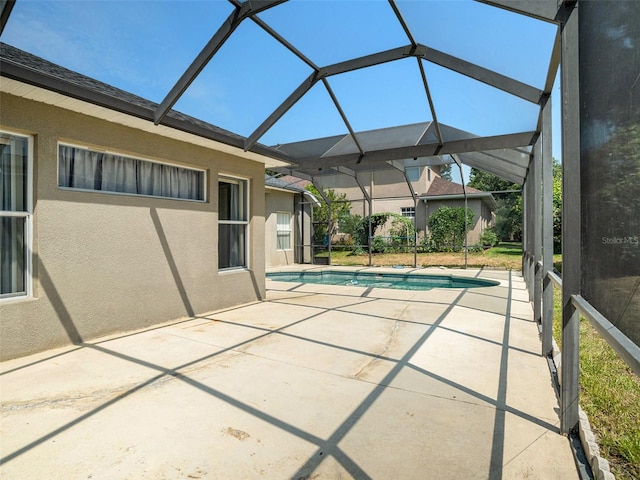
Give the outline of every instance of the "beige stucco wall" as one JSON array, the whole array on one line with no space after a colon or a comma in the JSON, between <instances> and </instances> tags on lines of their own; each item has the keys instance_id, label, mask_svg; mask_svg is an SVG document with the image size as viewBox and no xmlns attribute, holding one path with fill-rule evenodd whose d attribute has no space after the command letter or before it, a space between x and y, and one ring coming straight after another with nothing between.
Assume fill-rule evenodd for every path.
<instances>
[{"instance_id":1,"label":"beige stucco wall","mask_svg":"<svg viewBox=\"0 0 640 480\"><path fill-rule=\"evenodd\" d=\"M276 266L289 265L295 263L294 252L294 246L295 242L294 235L294 208L295 194L267 188L266 192L265 213L265 257L267 266ZM277 212L285 212L291 214L291 220L290 224L291 232L291 248L284 250L277 250Z\"/></svg>"},{"instance_id":2,"label":"beige stucco wall","mask_svg":"<svg viewBox=\"0 0 640 480\"><path fill-rule=\"evenodd\" d=\"M260 163L165 138L37 102L2 94L0 129L34 136L33 297L0 302L0 336L2 340L1 357L7 359L98 336L135 329L264 298L264 166ZM104 149L136 157L207 169L207 199L204 203L64 190L57 188L57 141ZM250 225L249 270L218 272L217 237L217 179L219 173L247 178L250 182Z\"/></svg>"},{"instance_id":3,"label":"beige stucco wall","mask_svg":"<svg viewBox=\"0 0 640 480\"><path fill-rule=\"evenodd\" d=\"M267 267L290 265L296 263L311 263L311 208L308 197L301 197L300 193L266 187L265 213L265 258ZM291 249L277 250L277 212L285 212L291 214Z\"/></svg>"},{"instance_id":4,"label":"beige stucco wall","mask_svg":"<svg viewBox=\"0 0 640 480\"><path fill-rule=\"evenodd\" d=\"M369 194L373 191L372 197L380 199L387 197L404 197L411 198L411 193L402 172L385 164L385 169L381 168L371 171L362 171L358 173L358 180ZM341 174L323 176L318 179L321 184L338 192L346 194L347 199L353 201L363 198L363 194L355 180L348 175ZM436 175L431 167L421 167L419 179L411 182L415 193L419 195L427 192ZM353 213L361 214L361 207Z\"/></svg>"}]
</instances>

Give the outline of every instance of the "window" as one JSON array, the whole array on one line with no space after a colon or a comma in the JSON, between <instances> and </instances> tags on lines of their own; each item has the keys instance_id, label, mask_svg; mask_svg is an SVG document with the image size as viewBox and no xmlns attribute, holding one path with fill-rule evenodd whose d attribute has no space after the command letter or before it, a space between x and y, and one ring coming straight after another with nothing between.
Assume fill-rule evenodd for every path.
<instances>
[{"instance_id":1,"label":"window","mask_svg":"<svg viewBox=\"0 0 640 480\"><path fill-rule=\"evenodd\" d=\"M58 186L65 188L87 190L188 200L205 201L205 172L173 165L131 158L109 153L93 151L87 149L59 144L59 157Z\"/></svg>"},{"instance_id":2,"label":"window","mask_svg":"<svg viewBox=\"0 0 640 480\"><path fill-rule=\"evenodd\" d=\"M245 179L219 178L218 189L218 196L219 200L218 207L219 228L218 261L219 269L239 268L247 267L248 215L248 183Z\"/></svg>"},{"instance_id":3,"label":"window","mask_svg":"<svg viewBox=\"0 0 640 480\"><path fill-rule=\"evenodd\" d=\"M420 177L420 173L421 168L419 167L406 167L405 171L408 179L410 181L418 181Z\"/></svg>"},{"instance_id":4,"label":"window","mask_svg":"<svg viewBox=\"0 0 640 480\"><path fill-rule=\"evenodd\" d=\"M19 296L25 296L30 294L30 263L31 213L30 156L31 147L29 138L11 134L0 132L0 299Z\"/></svg>"},{"instance_id":5,"label":"window","mask_svg":"<svg viewBox=\"0 0 640 480\"><path fill-rule=\"evenodd\" d=\"M415 208L413 207L401 207L401 212L402 216L409 218L415 218Z\"/></svg>"},{"instance_id":6,"label":"window","mask_svg":"<svg viewBox=\"0 0 640 480\"><path fill-rule=\"evenodd\" d=\"M284 212L277 212L277 250L286 250L291 249L291 214Z\"/></svg>"}]
</instances>

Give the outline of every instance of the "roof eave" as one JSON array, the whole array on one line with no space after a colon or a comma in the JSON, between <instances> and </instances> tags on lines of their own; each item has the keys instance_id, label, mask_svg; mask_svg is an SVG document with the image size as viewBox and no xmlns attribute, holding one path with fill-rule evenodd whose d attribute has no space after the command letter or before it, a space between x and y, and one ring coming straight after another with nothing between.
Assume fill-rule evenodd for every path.
<instances>
[{"instance_id":1,"label":"roof eave","mask_svg":"<svg viewBox=\"0 0 640 480\"><path fill-rule=\"evenodd\" d=\"M464 194L448 194L444 195L424 195L418 196L418 199L424 201L424 202L442 200L464 200L465 196ZM497 209L497 205L494 198L492 194L488 192L482 192L478 193L471 193L467 194L467 199L480 199L486 203L493 210Z\"/></svg>"},{"instance_id":2,"label":"roof eave","mask_svg":"<svg viewBox=\"0 0 640 480\"><path fill-rule=\"evenodd\" d=\"M33 86L84 102L101 107L149 122L153 123L154 110L151 101L149 108L129 102L124 100L87 87L40 71L0 57L0 76ZM223 132L184 120L175 116L166 116L161 125L236 148L240 151L244 151L244 138L240 136L228 135ZM249 151L255 154L287 164L292 163L286 154L275 149L261 144L256 144Z\"/></svg>"}]
</instances>

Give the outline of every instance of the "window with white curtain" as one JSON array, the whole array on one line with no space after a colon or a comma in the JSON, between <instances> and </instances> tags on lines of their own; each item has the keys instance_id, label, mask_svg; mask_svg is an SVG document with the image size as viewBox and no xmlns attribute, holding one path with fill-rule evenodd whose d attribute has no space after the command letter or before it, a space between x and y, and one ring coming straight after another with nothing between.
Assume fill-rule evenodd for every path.
<instances>
[{"instance_id":1,"label":"window with white curtain","mask_svg":"<svg viewBox=\"0 0 640 480\"><path fill-rule=\"evenodd\" d=\"M59 155L58 186L65 188L157 197L166 197L174 199L201 201L205 201L205 171L197 170L174 165L126 157L111 153L100 152L78 147L59 144Z\"/></svg>"},{"instance_id":2,"label":"window with white curtain","mask_svg":"<svg viewBox=\"0 0 640 480\"><path fill-rule=\"evenodd\" d=\"M286 212L277 212L277 250L287 250L291 249L291 214Z\"/></svg>"},{"instance_id":3,"label":"window with white curtain","mask_svg":"<svg viewBox=\"0 0 640 480\"><path fill-rule=\"evenodd\" d=\"M30 138L22 136L0 132L0 299L29 295L30 277L30 266L31 210L32 206L31 193L31 185Z\"/></svg>"},{"instance_id":4,"label":"window with white curtain","mask_svg":"<svg viewBox=\"0 0 640 480\"><path fill-rule=\"evenodd\" d=\"M248 206L248 181L240 179L220 177L218 184L218 221L219 225L218 246L218 257L219 269L226 269L247 267L247 250L249 217Z\"/></svg>"}]
</instances>

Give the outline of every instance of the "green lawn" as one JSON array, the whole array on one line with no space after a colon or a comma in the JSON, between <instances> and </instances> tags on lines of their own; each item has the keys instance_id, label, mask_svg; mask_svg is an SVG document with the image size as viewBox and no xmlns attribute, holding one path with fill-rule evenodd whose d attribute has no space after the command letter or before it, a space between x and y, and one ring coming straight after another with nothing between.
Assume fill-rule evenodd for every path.
<instances>
[{"instance_id":1,"label":"green lawn","mask_svg":"<svg viewBox=\"0 0 640 480\"><path fill-rule=\"evenodd\" d=\"M640 479L640 378L634 374L585 318L581 318L580 325L580 404L587 415L600 444L602 456L610 462L612 472L618 480ZM554 336L558 345L561 345L561 293L557 288L554 294Z\"/></svg>"},{"instance_id":2,"label":"green lawn","mask_svg":"<svg viewBox=\"0 0 640 480\"><path fill-rule=\"evenodd\" d=\"M521 270L522 266L522 252L520 243L500 243L499 245L481 252L469 252L467 258L467 265L471 268L495 268ZM437 252L433 253L417 253L417 265L423 267L439 266L450 267L463 267L465 263L465 257L463 252ZM412 266L414 261L413 251L406 253L372 254L372 266L388 266L401 265ZM331 255L332 265L365 266L369 264L369 254L354 255L350 250L332 249ZM561 255L554 255L554 265L561 260Z\"/></svg>"}]
</instances>

